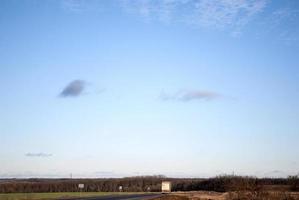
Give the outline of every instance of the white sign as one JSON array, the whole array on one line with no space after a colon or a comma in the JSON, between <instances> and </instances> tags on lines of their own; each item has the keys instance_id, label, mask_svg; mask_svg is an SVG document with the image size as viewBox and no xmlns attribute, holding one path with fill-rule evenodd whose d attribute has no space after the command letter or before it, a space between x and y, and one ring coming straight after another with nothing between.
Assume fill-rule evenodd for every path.
<instances>
[{"instance_id":1,"label":"white sign","mask_svg":"<svg viewBox=\"0 0 299 200\"><path fill-rule=\"evenodd\" d=\"M162 192L171 192L171 182L167 181L162 181Z\"/></svg>"},{"instance_id":2,"label":"white sign","mask_svg":"<svg viewBox=\"0 0 299 200\"><path fill-rule=\"evenodd\" d=\"M83 189L84 188L84 184L78 184L78 188Z\"/></svg>"}]
</instances>

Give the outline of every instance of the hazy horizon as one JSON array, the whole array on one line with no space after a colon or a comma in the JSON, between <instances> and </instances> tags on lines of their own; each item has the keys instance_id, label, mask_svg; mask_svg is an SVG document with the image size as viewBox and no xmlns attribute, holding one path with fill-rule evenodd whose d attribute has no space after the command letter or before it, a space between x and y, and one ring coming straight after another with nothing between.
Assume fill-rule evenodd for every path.
<instances>
[{"instance_id":1,"label":"hazy horizon","mask_svg":"<svg viewBox=\"0 0 299 200\"><path fill-rule=\"evenodd\" d=\"M247 175L261 177L285 177L299 173L299 31L299 1L285 0L139 0L53 0L23 0L1 0L0 5L0 93L0 178L53 177L69 177L72 172L74 178L85 177L116 177L160 174L171 177L211 177L222 174Z\"/></svg>"}]
</instances>

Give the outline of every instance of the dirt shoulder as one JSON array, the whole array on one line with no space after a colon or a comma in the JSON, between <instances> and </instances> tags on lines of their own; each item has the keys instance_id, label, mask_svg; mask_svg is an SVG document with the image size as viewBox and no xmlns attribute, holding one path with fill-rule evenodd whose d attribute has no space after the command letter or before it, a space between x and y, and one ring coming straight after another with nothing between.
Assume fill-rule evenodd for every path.
<instances>
[{"instance_id":1,"label":"dirt shoulder","mask_svg":"<svg viewBox=\"0 0 299 200\"><path fill-rule=\"evenodd\" d=\"M251 196L247 193L246 192L241 194L235 193L237 192L229 193L210 192L208 191L194 191L192 192L174 192L165 196L158 198L154 199L157 200L224 200L245 199L255 199L276 200L299 200L299 193L297 192L282 192L284 193L278 192L269 192L257 197ZM238 194L240 196L235 196Z\"/></svg>"},{"instance_id":2,"label":"dirt shoulder","mask_svg":"<svg viewBox=\"0 0 299 200\"><path fill-rule=\"evenodd\" d=\"M156 200L194 200L225 200L227 195L226 193L222 193L205 191L195 191L193 192L174 192L166 196L155 199Z\"/></svg>"}]
</instances>

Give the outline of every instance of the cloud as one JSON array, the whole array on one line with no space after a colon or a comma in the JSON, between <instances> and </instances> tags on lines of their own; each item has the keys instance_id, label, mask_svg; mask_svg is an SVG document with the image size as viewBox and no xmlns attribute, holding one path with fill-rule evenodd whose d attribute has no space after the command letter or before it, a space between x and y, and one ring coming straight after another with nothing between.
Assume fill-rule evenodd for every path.
<instances>
[{"instance_id":1,"label":"cloud","mask_svg":"<svg viewBox=\"0 0 299 200\"><path fill-rule=\"evenodd\" d=\"M61 94L60 92L60 97L76 97L81 95L85 88L86 84L86 82L82 80L75 80L71 82L62 90Z\"/></svg>"},{"instance_id":2,"label":"cloud","mask_svg":"<svg viewBox=\"0 0 299 200\"><path fill-rule=\"evenodd\" d=\"M41 153L26 153L25 156L30 157L51 157L52 155L53 154L45 153L39 152Z\"/></svg>"},{"instance_id":3,"label":"cloud","mask_svg":"<svg viewBox=\"0 0 299 200\"><path fill-rule=\"evenodd\" d=\"M78 12L85 11L87 8L87 4L86 0L62 0L61 3L63 8L72 12Z\"/></svg>"},{"instance_id":4,"label":"cloud","mask_svg":"<svg viewBox=\"0 0 299 200\"><path fill-rule=\"evenodd\" d=\"M116 173L113 171L96 171L98 172L94 172L93 176L103 178L117 178L122 177L125 175Z\"/></svg>"},{"instance_id":5,"label":"cloud","mask_svg":"<svg viewBox=\"0 0 299 200\"><path fill-rule=\"evenodd\" d=\"M294 174L294 172L290 171L277 170L274 170L266 172L263 174L263 177L287 177L291 174Z\"/></svg>"},{"instance_id":6,"label":"cloud","mask_svg":"<svg viewBox=\"0 0 299 200\"><path fill-rule=\"evenodd\" d=\"M67 11L73 13L75 13L79 14L88 11L94 11L99 12L103 11L104 6L102 1L94 0L61 0L60 3L61 8L62 8Z\"/></svg>"},{"instance_id":7,"label":"cloud","mask_svg":"<svg viewBox=\"0 0 299 200\"><path fill-rule=\"evenodd\" d=\"M171 22L170 21L180 22L201 27L210 27L220 29L229 27L233 29L233 34L240 34L242 27L252 20L254 16L263 11L267 4L267 0L158 0L160 1L152 0L122 0L122 6L126 12L140 15L143 18L147 20L153 20L157 19L161 21Z\"/></svg>"},{"instance_id":8,"label":"cloud","mask_svg":"<svg viewBox=\"0 0 299 200\"><path fill-rule=\"evenodd\" d=\"M270 28L268 29L268 33L271 33L276 32L278 36L277 39L288 45L297 44L299 40L298 33L299 35L299 28L298 24L299 14L299 10L297 9L292 8L288 7L284 7L274 11L270 17L266 20L265 20L264 24L270 24Z\"/></svg>"},{"instance_id":9,"label":"cloud","mask_svg":"<svg viewBox=\"0 0 299 200\"><path fill-rule=\"evenodd\" d=\"M243 26L249 22L253 16L262 11L266 4L266 0L213 0L215 1L207 0L200 0L195 6L195 18L194 16L195 21L193 23L197 23L202 26L212 26L218 28L229 26L233 26L239 28Z\"/></svg>"},{"instance_id":10,"label":"cloud","mask_svg":"<svg viewBox=\"0 0 299 200\"><path fill-rule=\"evenodd\" d=\"M175 17L175 13L177 10L179 6L181 6L184 1L176 0L158 0L160 1L154 0L122 0L122 8L127 12L131 14L137 14L141 16L144 19L148 21L154 19L158 19L164 22L168 22L172 21Z\"/></svg>"},{"instance_id":11,"label":"cloud","mask_svg":"<svg viewBox=\"0 0 299 200\"><path fill-rule=\"evenodd\" d=\"M209 91L190 90L181 90L173 94L167 94L163 92L161 94L161 99L166 101L169 100L173 100L177 101L188 102L194 100L205 100L207 101L216 99L220 97L221 97L221 95L217 93Z\"/></svg>"}]
</instances>

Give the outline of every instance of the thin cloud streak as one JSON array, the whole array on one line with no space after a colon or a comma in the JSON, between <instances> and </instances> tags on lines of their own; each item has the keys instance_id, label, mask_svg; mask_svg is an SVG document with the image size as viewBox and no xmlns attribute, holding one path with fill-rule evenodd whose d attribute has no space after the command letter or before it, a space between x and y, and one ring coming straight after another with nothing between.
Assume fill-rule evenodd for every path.
<instances>
[{"instance_id":1,"label":"thin cloud streak","mask_svg":"<svg viewBox=\"0 0 299 200\"><path fill-rule=\"evenodd\" d=\"M88 5L86 0L62 0L61 3L63 8L72 12L81 12L87 10L87 5Z\"/></svg>"},{"instance_id":2,"label":"thin cloud streak","mask_svg":"<svg viewBox=\"0 0 299 200\"><path fill-rule=\"evenodd\" d=\"M39 152L41 153L26 153L25 156L28 157L51 157L52 155L53 154L45 153Z\"/></svg>"},{"instance_id":3,"label":"thin cloud streak","mask_svg":"<svg viewBox=\"0 0 299 200\"><path fill-rule=\"evenodd\" d=\"M209 91L191 90L181 90L173 94L168 94L164 92L162 92L160 96L162 100L168 101L169 100L175 101L188 102L194 100L203 100L208 101L216 99L221 97L221 95L217 93Z\"/></svg>"}]
</instances>

